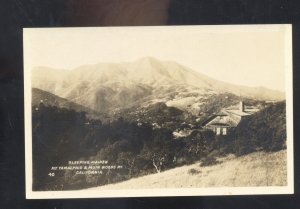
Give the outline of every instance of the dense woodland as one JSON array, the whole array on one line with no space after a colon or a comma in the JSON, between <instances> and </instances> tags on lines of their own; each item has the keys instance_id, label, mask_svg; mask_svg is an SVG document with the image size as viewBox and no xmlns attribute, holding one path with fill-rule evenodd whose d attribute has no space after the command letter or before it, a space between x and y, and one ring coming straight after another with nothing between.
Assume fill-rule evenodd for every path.
<instances>
[{"instance_id":1,"label":"dense woodland","mask_svg":"<svg viewBox=\"0 0 300 209\"><path fill-rule=\"evenodd\" d=\"M33 148L33 190L64 190L79 189L122 181L135 177L163 171L181 165L202 161L202 165L210 165L216 163L216 158L231 153L242 155L259 150L270 151L280 150L286 148L286 136L285 103L281 102L270 106L255 114L243 119L236 129L227 136L215 136L214 132L202 130L195 122L196 129L188 136L175 139L172 134L174 126L163 126L155 129L149 122L138 123L134 121L128 121L121 117L112 121L103 123L99 120L89 119L84 112L78 112L69 109L42 105L34 106L32 110ZM123 168L113 172L104 169L102 175L75 175L74 171L67 171L57 172L55 176L48 176L51 166L67 165L69 160L107 160L110 165L117 164L123 165ZM181 112L171 108L168 112L168 117L174 117Z\"/></svg>"}]
</instances>

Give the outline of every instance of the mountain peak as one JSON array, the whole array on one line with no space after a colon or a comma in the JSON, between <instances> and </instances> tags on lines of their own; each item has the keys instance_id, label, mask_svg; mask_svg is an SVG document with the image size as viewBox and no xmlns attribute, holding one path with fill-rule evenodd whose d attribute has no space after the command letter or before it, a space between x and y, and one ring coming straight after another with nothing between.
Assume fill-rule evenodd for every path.
<instances>
[{"instance_id":1,"label":"mountain peak","mask_svg":"<svg viewBox=\"0 0 300 209\"><path fill-rule=\"evenodd\" d=\"M123 106L136 101L150 96L153 98L168 98L171 93L176 94L183 90L182 94L191 90L190 96L195 92L209 92L222 93L227 92L251 98L271 100L284 99L284 94L267 89L246 87L231 84L219 81L197 72L174 61L162 61L151 56L142 58L130 63L101 63L93 65L87 65L79 67L75 70L65 72L57 70L35 71L32 78L33 86L52 93L82 105L86 104L92 109L105 109L104 107L109 107L113 104Z\"/></svg>"},{"instance_id":2,"label":"mountain peak","mask_svg":"<svg viewBox=\"0 0 300 209\"><path fill-rule=\"evenodd\" d=\"M135 61L138 62L162 62L156 58L155 58L151 56L146 56L148 57L143 57Z\"/></svg>"}]
</instances>

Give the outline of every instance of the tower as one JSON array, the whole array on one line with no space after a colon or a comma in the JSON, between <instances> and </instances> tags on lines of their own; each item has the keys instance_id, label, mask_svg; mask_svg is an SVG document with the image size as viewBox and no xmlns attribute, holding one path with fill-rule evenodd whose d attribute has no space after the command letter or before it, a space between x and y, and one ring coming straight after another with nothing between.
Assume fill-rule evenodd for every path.
<instances>
[{"instance_id":1,"label":"tower","mask_svg":"<svg viewBox=\"0 0 300 209\"><path fill-rule=\"evenodd\" d=\"M239 106L239 110L242 112L244 112L245 108L244 107L244 102L242 101L240 101Z\"/></svg>"}]
</instances>

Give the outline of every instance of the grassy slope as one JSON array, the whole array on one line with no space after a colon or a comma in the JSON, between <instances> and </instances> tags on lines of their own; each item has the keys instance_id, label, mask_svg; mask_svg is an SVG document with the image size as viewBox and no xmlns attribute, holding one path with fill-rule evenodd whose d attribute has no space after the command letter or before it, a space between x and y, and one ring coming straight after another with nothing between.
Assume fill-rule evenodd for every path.
<instances>
[{"instance_id":1,"label":"grassy slope","mask_svg":"<svg viewBox=\"0 0 300 209\"><path fill-rule=\"evenodd\" d=\"M91 188L91 190L104 189L132 189L155 188L188 188L195 187L193 188L206 187L237 186L283 186L287 184L286 150L272 153L258 152L240 157L231 156L221 159L222 163L216 165L204 167L200 167L198 162L192 165L179 167L163 172L133 179L123 182L99 187ZM200 172L196 174L190 174L190 168Z\"/></svg>"}]
</instances>

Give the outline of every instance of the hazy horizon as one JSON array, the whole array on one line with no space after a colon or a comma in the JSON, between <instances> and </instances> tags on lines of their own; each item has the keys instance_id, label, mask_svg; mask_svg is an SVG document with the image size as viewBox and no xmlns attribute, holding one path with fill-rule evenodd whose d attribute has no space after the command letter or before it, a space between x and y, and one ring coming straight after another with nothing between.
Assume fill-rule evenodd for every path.
<instances>
[{"instance_id":1,"label":"hazy horizon","mask_svg":"<svg viewBox=\"0 0 300 209\"><path fill-rule=\"evenodd\" d=\"M27 52L26 65L31 68L35 66L44 66L49 68L70 70L81 66L102 63L112 63L133 62L145 57L152 57L162 61L174 61L195 71L217 80L237 85L253 87L262 87L285 92L286 38L287 27L283 25L253 25L251 26L204 26L152 27L124 27L92 28L59 28L25 29L24 34L24 48Z\"/></svg>"},{"instance_id":2,"label":"hazy horizon","mask_svg":"<svg viewBox=\"0 0 300 209\"><path fill-rule=\"evenodd\" d=\"M149 56L147 57L142 57L138 58L132 62L125 62L127 61L119 62L100 62L92 64L86 64L78 66L74 68L68 69L54 68L46 66L34 66L32 70L33 70L36 68L48 68L52 70L70 71L72 71L85 66L90 66L101 64L113 64L132 63L136 61L138 61L145 58L153 58L160 61L173 62L177 63L181 65L183 64L177 62L173 60L162 60L158 58ZM217 79L211 76L210 76L204 72L200 72L193 70L195 69L190 68L190 69L195 72L201 74L202 74L216 80L224 82L230 84L234 84L234 85L247 87L258 88L262 87L267 89L274 90L284 93L285 93L285 90L281 91L283 90L272 89L264 86L247 86L249 85L231 83L230 82ZM182 66L187 67L189 68L190 67L184 65Z\"/></svg>"}]
</instances>

